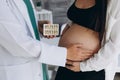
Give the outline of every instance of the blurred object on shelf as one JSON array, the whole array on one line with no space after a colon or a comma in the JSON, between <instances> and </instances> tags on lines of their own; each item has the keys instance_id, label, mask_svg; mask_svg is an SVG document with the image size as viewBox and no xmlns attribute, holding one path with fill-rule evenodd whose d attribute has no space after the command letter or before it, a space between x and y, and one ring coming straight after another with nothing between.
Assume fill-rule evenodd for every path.
<instances>
[{"instance_id":1,"label":"blurred object on shelf","mask_svg":"<svg viewBox=\"0 0 120 80\"><path fill-rule=\"evenodd\" d=\"M37 11L41 11L42 9L42 4L41 0L37 2L36 3L36 9Z\"/></svg>"},{"instance_id":2,"label":"blurred object on shelf","mask_svg":"<svg viewBox=\"0 0 120 80\"><path fill-rule=\"evenodd\" d=\"M41 11L36 11L38 21L41 20L46 20L51 22L49 23L53 23L53 18L52 11L51 11L44 9L39 10Z\"/></svg>"},{"instance_id":3,"label":"blurred object on shelf","mask_svg":"<svg viewBox=\"0 0 120 80\"><path fill-rule=\"evenodd\" d=\"M33 1L36 11L41 11L44 7L44 1L42 0L33 0Z\"/></svg>"},{"instance_id":4,"label":"blurred object on shelf","mask_svg":"<svg viewBox=\"0 0 120 80\"><path fill-rule=\"evenodd\" d=\"M74 0L43 0L44 8L49 10L52 11L53 15L53 22L61 25L67 22L68 20L66 13L67 13L67 10L71 4L72 4Z\"/></svg>"}]
</instances>

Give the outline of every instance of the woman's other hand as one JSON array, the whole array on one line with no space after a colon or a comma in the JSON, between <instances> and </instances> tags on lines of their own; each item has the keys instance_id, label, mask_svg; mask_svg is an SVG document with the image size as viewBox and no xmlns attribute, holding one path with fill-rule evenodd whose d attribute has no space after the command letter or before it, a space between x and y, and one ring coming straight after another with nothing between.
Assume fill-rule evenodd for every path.
<instances>
[{"instance_id":1,"label":"woman's other hand","mask_svg":"<svg viewBox=\"0 0 120 80\"><path fill-rule=\"evenodd\" d=\"M66 64L66 68L75 72L79 72L80 70L80 62L75 62L68 60L67 60Z\"/></svg>"}]
</instances>

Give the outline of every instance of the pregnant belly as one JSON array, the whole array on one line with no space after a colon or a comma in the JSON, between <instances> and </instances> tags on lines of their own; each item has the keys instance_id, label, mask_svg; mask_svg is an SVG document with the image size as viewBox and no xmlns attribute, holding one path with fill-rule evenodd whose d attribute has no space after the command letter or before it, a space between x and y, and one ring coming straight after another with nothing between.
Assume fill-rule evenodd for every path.
<instances>
[{"instance_id":1,"label":"pregnant belly","mask_svg":"<svg viewBox=\"0 0 120 80\"><path fill-rule=\"evenodd\" d=\"M93 50L95 52L97 52L100 47L100 43L99 39L98 32L96 32L90 29L84 27L76 24L72 24L68 30L62 35L59 41L59 46L66 47L71 44L78 43L82 43L84 48L86 49Z\"/></svg>"}]
</instances>

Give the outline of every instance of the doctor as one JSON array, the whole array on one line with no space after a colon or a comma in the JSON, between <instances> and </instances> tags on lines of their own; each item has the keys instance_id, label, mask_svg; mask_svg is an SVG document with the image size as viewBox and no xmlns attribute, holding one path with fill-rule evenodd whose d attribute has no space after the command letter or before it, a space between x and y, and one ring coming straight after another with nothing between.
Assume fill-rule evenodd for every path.
<instances>
[{"instance_id":1,"label":"doctor","mask_svg":"<svg viewBox=\"0 0 120 80\"><path fill-rule=\"evenodd\" d=\"M51 46L42 42L38 40L36 40L40 37L36 36L35 31L37 28L34 29L33 27L35 24L34 15L33 13L32 17L33 18L29 17L30 12L29 12L27 4L25 3L27 0L4 0L0 0L0 80L45 80L44 74L41 73L44 73L43 68L46 67L41 65L40 62L43 63L50 64L54 65L65 66L66 60L66 59L79 60L77 52L81 53L80 52L77 47L81 45L78 44L74 45L67 48L68 49L61 47ZM32 4L32 0L29 0L28 1L28 2L31 1ZM73 54L74 52L74 56ZM67 53L69 54L66 54Z\"/></svg>"}]
</instances>

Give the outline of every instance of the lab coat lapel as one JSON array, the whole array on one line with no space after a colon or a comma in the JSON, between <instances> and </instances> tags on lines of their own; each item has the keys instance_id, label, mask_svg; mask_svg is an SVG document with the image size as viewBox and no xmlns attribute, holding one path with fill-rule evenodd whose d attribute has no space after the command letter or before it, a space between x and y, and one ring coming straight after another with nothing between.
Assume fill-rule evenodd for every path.
<instances>
[{"instance_id":1,"label":"lab coat lapel","mask_svg":"<svg viewBox=\"0 0 120 80\"><path fill-rule=\"evenodd\" d=\"M35 36L32 25L30 19L29 14L28 16L27 8L23 1L21 0L14 0L14 1L16 4L23 17L26 22L26 24L27 24L30 31L33 37L34 39L35 37ZM24 6L23 7L23 5L24 5ZM17 15L17 14L16 13L16 15Z\"/></svg>"},{"instance_id":2,"label":"lab coat lapel","mask_svg":"<svg viewBox=\"0 0 120 80\"><path fill-rule=\"evenodd\" d=\"M108 15L106 22L106 40L109 40L110 35L112 28L113 27L115 26L113 26L116 21L116 19L114 17L113 18L109 12Z\"/></svg>"},{"instance_id":3,"label":"lab coat lapel","mask_svg":"<svg viewBox=\"0 0 120 80\"><path fill-rule=\"evenodd\" d=\"M111 30L113 29L111 28L115 26L113 26L116 21L115 17L113 16L114 14L114 9L111 7L114 7L114 4L108 4L107 13L106 20L106 24L105 31L106 29L105 38L106 41L109 40ZM114 0L109 0L109 3L113 3L112 2L110 2Z\"/></svg>"}]
</instances>

